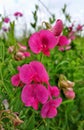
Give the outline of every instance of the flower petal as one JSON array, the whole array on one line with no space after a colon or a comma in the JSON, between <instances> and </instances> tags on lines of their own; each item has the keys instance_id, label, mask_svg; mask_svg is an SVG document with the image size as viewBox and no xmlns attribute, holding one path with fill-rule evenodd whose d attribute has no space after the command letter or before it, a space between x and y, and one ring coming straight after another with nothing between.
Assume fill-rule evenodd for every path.
<instances>
[{"instance_id":1,"label":"flower petal","mask_svg":"<svg viewBox=\"0 0 84 130\"><path fill-rule=\"evenodd\" d=\"M45 46L50 49L52 49L57 45L58 41L52 32L48 30L42 30L39 32L41 41L43 46Z\"/></svg>"},{"instance_id":2,"label":"flower petal","mask_svg":"<svg viewBox=\"0 0 84 130\"><path fill-rule=\"evenodd\" d=\"M29 46L32 51L33 52L37 54L41 52L42 48L41 39L40 41L39 33L37 32L33 34L30 36L29 42Z\"/></svg>"},{"instance_id":3,"label":"flower petal","mask_svg":"<svg viewBox=\"0 0 84 130\"><path fill-rule=\"evenodd\" d=\"M11 79L12 85L17 86L19 85L20 81L20 79L19 74L16 74L12 76Z\"/></svg>"},{"instance_id":4,"label":"flower petal","mask_svg":"<svg viewBox=\"0 0 84 130\"><path fill-rule=\"evenodd\" d=\"M39 99L37 100L43 104L48 100L48 91L43 85L40 84L36 85L37 90L36 88L35 90L37 99Z\"/></svg>"}]
</instances>

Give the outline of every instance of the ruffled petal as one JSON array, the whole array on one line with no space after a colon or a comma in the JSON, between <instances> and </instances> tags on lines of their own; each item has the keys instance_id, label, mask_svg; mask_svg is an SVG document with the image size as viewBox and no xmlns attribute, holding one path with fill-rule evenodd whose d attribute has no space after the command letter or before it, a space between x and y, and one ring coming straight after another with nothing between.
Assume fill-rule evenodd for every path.
<instances>
[{"instance_id":1,"label":"ruffled petal","mask_svg":"<svg viewBox=\"0 0 84 130\"><path fill-rule=\"evenodd\" d=\"M11 77L11 81L13 86L19 86L20 80L19 74L16 74Z\"/></svg>"}]
</instances>

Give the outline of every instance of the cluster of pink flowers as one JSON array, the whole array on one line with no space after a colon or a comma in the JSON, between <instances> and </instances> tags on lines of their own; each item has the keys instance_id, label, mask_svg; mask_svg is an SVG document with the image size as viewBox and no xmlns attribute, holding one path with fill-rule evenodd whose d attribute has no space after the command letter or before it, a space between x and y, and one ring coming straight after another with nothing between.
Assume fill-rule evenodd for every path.
<instances>
[{"instance_id":1,"label":"cluster of pink flowers","mask_svg":"<svg viewBox=\"0 0 84 130\"><path fill-rule=\"evenodd\" d=\"M68 32L69 30L68 37L70 40L71 38L71 41L75 39L76 38L76 34L82 31L84 26L84 25L78 24L75 28L75 26L72 22L72 25L68 27Z\"/></svg>"},{"instance_id":2,"label":"cluster of pink flowers","mask_svg":"<svg viewBox=\"0 0 84 130\"><path fill-rule=\"evenodd\" d=\"M18 73L12 76L11 79L12 85L18 87L22 87L21 98L22 101L26 107L33 107L33 109L38 110L39 108L40 103L42 107L41 110L41 114L42 118L52 118L56 116L57 114L57 109L60 105L62 101L62 99L60 96L60 91L58 87L56 86L51 86L49 82L49 77L47 72L44 66L41 62L37 61L32 61L28 64L26 64L17 67ZM47 56L50 56L50 50L57 46L60 51L64 51L65 50L70 49L70 39L63 35L62 36L63 24L62 20L58 19L53 27L46 29L41 30L32 34L29 39L28 44L32 52L36 54L42 53ZM15 50L14 46L9 47L8 51L11 53L14 51L15 56L14 57L18 60L25 59L23 58L27 57L31 55L27 52L26 53L27 48L20 43L18 43L18 52L17 50L15 54ZM74 99L75 95L75 94L72 88L67 87L67 89L64 89L63 87L63 91L67 98ZM61 87L63 85L63 81L59 83ZM74 86L69 83L68 81L69 86Z\"/></svg>"},{"instance_id":3,"label":"cluster of pink flowers","mask_svg":"<svg viewBox=\"0 0 84 130\"><path fill-rule=\"evenodd\" d=\"M38 32L36 32L30 36L30 38L28 42L29 44L29 46L33 53L34 52L36 54L41 53L39 52L43 52L45 55L50 56L50 50L54 48L56 46L58 46L60 51L62 51L70 49L71 47L69 46L70 42L70 41L66 36L62 35L63 25L62 20L58 19L56 22L56 24L48 30L41 30Z\"/></svg>"},{"instance_id":4,"label":"cluster of pink flowers","mask_svg":"<svg viewBox=\"0 0 84 130\"><path fill-rule=\"evenodd\" d=\"M30 57L30 52L27 51L27 47L26 46L21 44L22 43L18 43L17 46L18 47L12 46L11 45L8 49L8 52L13 54L14 55L14 59L20 61L18 60L22 60L26 58L26 57Z\"/></svg>"},{"instance_id":5,"label":"cluster of pink flowers","mask_svg":"<svg viewBox=\"0 0 84 130\"><path fill-rule=\"evenodd\" d=\"M59 107L62 101L62 98L60 96L60 91L57 86L51 86L49 83L49 77L47 72L44 66L41 62L35 61L33 61L28 64L23 64L25 65L20 66L17 68L19 72L18 73L18 74L13 75L11 79L12 84L17 87L21 85L21 87L23 86L22 92L21 95L21 99L25 106L29 107L30 106L34 108L36 110L38 110L39 106L39 104L42 104L41 113L42 118L52 118L56 116L57 114L57 107Z\"/></svg>"}]
</instances>

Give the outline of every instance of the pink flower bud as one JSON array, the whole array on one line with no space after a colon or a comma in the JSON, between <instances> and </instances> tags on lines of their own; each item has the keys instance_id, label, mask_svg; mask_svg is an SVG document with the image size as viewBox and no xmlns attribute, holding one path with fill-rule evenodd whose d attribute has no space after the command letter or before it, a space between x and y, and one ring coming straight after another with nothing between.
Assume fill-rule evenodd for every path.
<instances>
[{"instance_id":1,"label":"pink flower bud","mask_svg":"<svg viewBox=\"0 0 84 130\"><path fill-rule=\"evenodd\" d=\"M23 52L19 51L18 51L15 56L16 61L17 60L20 60L25 59L25 56Z\"/></svg>"},{"instance_id":2,"label":"pink flower bud","mask_svg":"<svg viewBox=\"0 0 84 130\"><path fill-rule=\"evenodd\" d=\"M66 95L66 98L70 99L74 99L75 97L75 92L72 90L65 90L64 92L63 90L65 97Z\"/></svg>"},{"instance_id":3,"label":"pink flower bud","mask_svg":"<svg viewBox=\"0 0 84 130\"><path fill-rule=\"evenodd\" d=\"M26 57L30 57L30 53L28 52L23 52L24 56Z\"/></svg>"},{"instance_id":4,"label":"pink flower bud","mask_svg":"<svg viewBox=\"0 0 84 130\"><path fill-rule=\"evenodd\" d=\"M59 36L61 33L63 29L63 24L62 20L58 19L55 24L52 28L51 30L54 34L55 36Z\"/></svg>"},{"instance_id":5,"label":"pink flower bud","mask_svg":"<svg viewBox=\"0 0 84 130\"><path fill-rule=\"evenodd\" d=\"M14 46L9 46L8 51L10 53L12 53L14 50Z\"/></svg>"},{"instance_id":6,"label":"pink flower bud","mask_svg":"<svg viewBox=\"0 0 84 130\"><path fill-rule=\"evenodd\" d=\"M19 49L21 51L26 51L27 49L28 48L20 43L18 43Z\"/></svg>"}]
</instances>

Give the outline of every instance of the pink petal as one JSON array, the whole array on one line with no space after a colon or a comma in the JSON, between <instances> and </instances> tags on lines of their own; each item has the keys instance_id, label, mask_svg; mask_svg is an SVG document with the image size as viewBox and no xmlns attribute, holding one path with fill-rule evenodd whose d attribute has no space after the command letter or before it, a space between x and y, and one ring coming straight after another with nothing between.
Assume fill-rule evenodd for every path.
<instances>
[{"instance_id":1,"label":"pink petal","mask_svg":"<svg viewBox=\"0 0 84 130\"><path fill-rule=\"evenodd\" d=\"M48 118L46 117L51 118L52 118L57 115L57 111L55 107L54 102L53 100L49 100L48 102L44 104L41 110L41 114L42 118Z\"/></svg>"},{"instance_id":2,"label":"pink petal","mask_svg":"<svg viewBox=\"0 0 84 130\"><path fill-rule=\"evenodd\" d=\"M51 107L48 112L47 115L48 118L54 118L57 114L57 109L55 107Z\"/></svg>"},{"instance_id":3,"label":"pink petal","mask_svg":"<svg viewBox=\"0 0 84 130\"><path fill-rule=\"evenodd\" d=\"M19 73L20 78L23 83L27 84L31 82L32 82L33 72L32 68L29 64L25 64L20 68Z\"/></svg>"},{"instance_id":4,"label":"pink petal","mask_svg":"<svg viewBox=\"0 0 84 130\"><path fill-rule=\"evenodd\" d=\"M48 30L41 30L39 33L41 41L43 46L46 46L46 48L52 49L56 46L58 42L56 38L52 32Z\"/></svg>"},{"instance_id":5,"label":"pink petal","mask_svg":"<svg viewBox=\"0 0 84 130\"><path fill-rule=\"evenodd\" d=\"M42 48L41 39L40 41L39 33L37 32L33 34L30 36L29 42L29 46L32 51L33 52L37 54L41 52Z\"/></svg>"},{"instance_id":6,"label":"pink petal","mask_svg":"<svg viewBox=\"0 0 84 130\"><path fill-rule=\"evenodd\" d=\"M36 96L39 102L41 102L43 105L48 99L48 91L43 85L39 84L37 86L36 84L36 89L35 90Z\"/></svg>"},{"instance_id":7,"label":"pink petal","mask_svg":"<svg viewBox=\"0 0 84 130\"><path fill-rule=\"evenodd\" d=\"M27 85L23 88L21 96L22 101L25 105L26 106L32 106L36 111L38 108L38 102L39 104L38 100L35 95L36 95L34 91L35 87L34 89L34 86L30 85Z\"/></svg>"},{"instance_id":8,"label":"pink petal","mask_svg":"<svg viewBox=\"0 0 84 130\"><path fill-rule=\"evenodd\" d=\"M41 113L42 118L46 118L47 116L47 114L49 110L50 106L49 102L46 103L42 106Z\"/></svg>"},{"instance_id":9,"label":"pink petal","mask_svg":"<svg viewBox=\"0 0 84 130\"><path fill-rule=\"evenodd\" d=\"M32 101L32 107L36 110L38 110L38 107L39 103L37 99L34 99L33 103Z\"/></svg>"},{"instance_id":10,"label":"pink petal","mask_svg":"<svg viewBox=\"0 0 84 130\"><path fill-rule=\"evenodd\" d=\"M19 74L15 74L17 75L13 75L11 78L12 85L17 86L19 85L20 81L20 79Z\"/></svg>"},{"instance_id":11,"label":"pink petal","mask_svg":"<svg viewBox=\"0 0 84 130\"><path fill-rule=\"evenodd\" d=\"M32 90L33 92L31 85L26 85L23 89L21 94L21 98L23 102L25 105L26 106L31 106L31 105L34 100L34 98L32 96Z\"/></svg>"},{"instance_id":12,"label":"pink petal","mask_svg":"<svg viewBox=\"0 0 84 130\"><path fill-rule=\"evenodd\" d=\"M36 61L32 61L31 63L30 61L30 65L33 69L34 71L33 75L36 71L37 75L38 81L47 83L48 85L49 78L48 74L44 66L41 62Z\"/></svg>"},{"instance_id":13,"label":"pink petal","mask_svg":"<svg viewBox=\"0 0 84 130\"><path fill-rule=\"evenodd\" d=\"M59 107L62 102L62 98L60 97L58 98L53 100L53 104L54 104L56 108Z\"/></svg>"}]
</instances>

